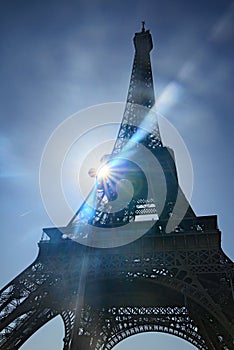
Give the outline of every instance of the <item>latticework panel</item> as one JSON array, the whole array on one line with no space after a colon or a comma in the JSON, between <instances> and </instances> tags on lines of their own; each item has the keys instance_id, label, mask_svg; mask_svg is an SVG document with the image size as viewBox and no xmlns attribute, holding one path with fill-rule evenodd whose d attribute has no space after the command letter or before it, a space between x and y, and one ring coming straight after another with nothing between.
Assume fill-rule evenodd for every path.
<instances>
[{"instance_id":1,"label":"latticework panel","mask_svg":"<svg viewBox=\"0 0 234 350\"><path fill-rule=\"evenodd\" d=\"M80 344L87 344L83 349L102 350L110 350L117 344L128 337L137 334L147 332L161 332L171 334L186 340L198 348L203 350L214 349L232 349L232 344L227 345L219 335L216 340L204 333L202 321L203 315L201 309L201 321L197 323L192 319L191 314L185 306L179 307L176 306L172 307L140 307L124 306L119 308L115 307L103 309L98 312L93 313L92 308L88 307L82 314L80 327L78 331L77 346Z\"/></svg>"},{"instance_id":2,"label":"latticework panel","mask_svg":"<svg viewBox=\"0 0 234 350\"><path fill-rule=\"evenodd\" d=\"M199 349L208 349L206 346L204 341L199 333L198 328L191 319L185 307L153 307L149 308L145 307L138 308L126 307L118 309L108 310L110 314L105 316L106 324L105 329L108 335L106 343L102 348L108 350L113 348L118 343L124 339L132 335L145 332L160 332L172 334L184 339L185 339L195 345Z\"/></svg>"}]
</instances>

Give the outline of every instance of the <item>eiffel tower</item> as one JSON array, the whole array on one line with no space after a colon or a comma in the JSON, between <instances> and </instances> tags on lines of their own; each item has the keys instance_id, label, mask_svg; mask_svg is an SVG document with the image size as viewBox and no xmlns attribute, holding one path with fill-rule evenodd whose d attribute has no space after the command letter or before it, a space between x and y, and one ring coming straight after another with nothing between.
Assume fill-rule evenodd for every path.
<instances>
[{"instance_id":1,"label":"eiffel tower","mask_svg":"<svg viewBox=\"0 0 234 350\"><path fill-rule=\"evenodd\" d=\"M179 186L175 164L172 151L163 145L157 121L150 113L155 102L150 57L150 52L153 47L151 35L143 22L141 32L134 34L135 55L126 105L122 121L112 153L105 157L101 175L97 174L95 186L90 195L65 228L45 228L44 232L48 239L39 241L39 252L35 261L0 291L1 330L0 349L8 350L19 349L26 340L48 321L59 315L63 318L65 330L63 350L109 350L126 338L142 332L163 332L185 339L199 349L206 350L234 350L234 320L233 263L223 252L221 246L221 233L217 226L217 216L196 216ZM132 183L133 193L131 200L123 202L122 207L116 209L115 205L119 197L117 184L122 178ZM158 166L154 167L148 163L150 158L143 156L147 153L155 159ZM150 131L145 130L143 126L145 120L149 121ZM134 160L144 159L143 170ZM108 246L108 232L112 233Z\"/></svg>"}]
</instances>

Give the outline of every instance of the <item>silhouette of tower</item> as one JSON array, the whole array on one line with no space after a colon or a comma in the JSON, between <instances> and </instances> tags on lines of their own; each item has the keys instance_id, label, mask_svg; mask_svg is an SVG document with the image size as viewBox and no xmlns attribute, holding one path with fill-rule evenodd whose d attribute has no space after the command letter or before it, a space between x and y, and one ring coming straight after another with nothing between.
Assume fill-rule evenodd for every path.
<instances>
[{"instance_id":1,"label":"silhouette of tower","mask_svg":"<svg viewBox=\"0 0 234 350\"><path fill-rule=\"evenodd\" d=\"M146 29L143 21L142 30L134 36L135 55L125 111L112 154L104 157L104 166L113 176L98 174L95 188L65 228L47 228L43 230L50 239L39 241L39 252L35 261L19 275L2 289L0 295L1 328L0 349L9 350L17 349L34 333L42 326L57 315L61 316L65 324L64 350L110 350L123 339L138 333L155 331L173 334L184 339L203 350L230 350L234 348L234 325L233 264L221 249L221 233L218 228L216 216L196 217L178 184L177 174L172 151L163 145L155 115L151 110L155 102L150 57L150 52L153 46L150 32ZM117 184L122 178L132 183L133 193L131 200L126 201L122 198L123 205L116 210L115 205L120 196ZM108 232L114 230L117 241L103 248L97 237L96 228ZM124 232L124 240L130 236L129 244L119 244L119 237ZM158 166L152 166L145 154L156 159ZM134 160L143 158L143 170ZM138 236L139 232L146 233Z\"/></svg>"}]
</instances>

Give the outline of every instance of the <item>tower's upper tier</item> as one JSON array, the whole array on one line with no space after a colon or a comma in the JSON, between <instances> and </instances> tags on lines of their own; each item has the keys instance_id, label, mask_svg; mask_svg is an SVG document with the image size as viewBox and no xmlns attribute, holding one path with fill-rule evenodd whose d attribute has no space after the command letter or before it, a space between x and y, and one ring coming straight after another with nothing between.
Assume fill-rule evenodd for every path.
<instances>
[{"instance_id":1,"label":"tower's upper tier","mask_svg":"<svg viewBox=\"0 0 234 350\"><path fill-rule=\"evenodd\" d=\"M153 44L151 35L149 31L149 30L144 31L144 27L143 27L141 32L137 33L135 33L134 40L134 44L136 52L136 53L141 52L142 52L146 53L151 51L153 47Z\"/></svg>"}]
</instances>

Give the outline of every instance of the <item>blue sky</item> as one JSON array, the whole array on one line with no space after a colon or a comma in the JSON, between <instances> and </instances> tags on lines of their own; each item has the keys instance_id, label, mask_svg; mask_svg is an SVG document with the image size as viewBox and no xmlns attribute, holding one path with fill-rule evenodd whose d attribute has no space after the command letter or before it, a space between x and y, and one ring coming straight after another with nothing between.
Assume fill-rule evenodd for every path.
<instances>
[{"instance_id":1,"label":"blue sky","mask_svg":"<svg viewBox=\"0 0 234 350\"><path fill-rule=\"evenodd\" d=\"M141 1L70 1L54 0L42 1L10 0L0 3L0 43L1 47L0 84L0 116L1 120L0 145L1 221L2 225L0 262L2 267L0 281L2 287L33 261L37 254L37 243L41 235L41 228L52 225L42 204L38 180L40 160L43 149L50 135L57 126L69 116L84 108L97 104L115 101L124 101L126 97L134 54L132 40L134 33L140 29L140 22L144 19L153 36L154 48L151 57L153 69L156 98L160 101L159 109L180 132L188 148L194 168L194 189L192 205L197 215L218 214L219 227L222 231L222 248L233 259L234 255L232 227L233 194L233 78L233 20L234 2L227 0L219 1L213 0L201 1L171 0ZM36 336L22 348L38 350L42 348L56 350L60 347L54 339L60 339L61 321L55 320L41 331L41 335ZM171 338L155 335L146 335L141 346L139 338L130 339L119 345L116 349L138 350L147 345L148 350L159 348L171 349ZM173 338L173 349L182 349L181 341ZM185 342L184 349L189 349L189 345Z\"/></svg>"}]
</instances>

